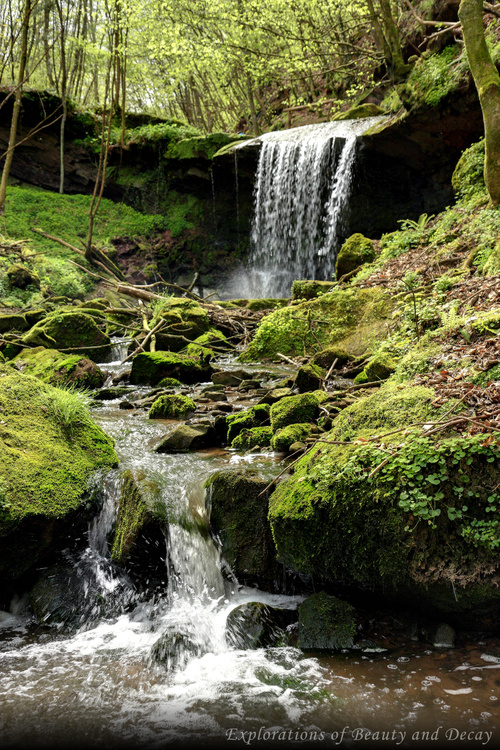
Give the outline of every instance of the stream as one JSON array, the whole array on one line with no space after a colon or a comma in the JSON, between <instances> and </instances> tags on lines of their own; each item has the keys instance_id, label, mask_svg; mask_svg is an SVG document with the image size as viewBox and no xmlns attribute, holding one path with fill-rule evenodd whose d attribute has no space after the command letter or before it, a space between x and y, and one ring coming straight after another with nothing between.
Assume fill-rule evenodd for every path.
<instances>
[{"instance_id":1,"label":"stream","mask_svg":"<svg viewBox=\"0 0 500 750\"><path fill-rule=\"evenodd\" d=\"M105 479L103 508L89 529L89 547L84 553L93 565L93 582L104 599L120 593L127 605L119 612L85 624L73 634L33 623L22 599L13 602L9 612L0 612L0 747L162 748L171 745L207 746L233 741L239 746L328 745L441 746L494 747L499 738L500 638L474 639L453 649L436 648L408 637L398 649L368 649L335 654L305 653L291 646L245 650L232 647L225 636L228 613L243 602L257 601L294 610L304 597L272 594L246 587L224 574L220 553L209 535L198 532L198 524L185 524L185 518L205 521L203 482L218 468L249 464L271 477L282 470L273 454L241 454L234 451L208 450L186 454L156 454L151 449L170 426L164 420L148 420L146 411L122 411L114 400L94 409L94 418L115 441L121 467ZM163 594L148 601L135 600L132 582L110 564L106 538L114 522L121 470L141 468L161 486L162 499L169 511L170 525L165 544L165 561L170 581ZM164 633L183 633L195 647L194 651L180 649L172 669L151 659L152 647ZM113 363L107 368L116 372L118 365Z\"/></svg>"}]
</instances>

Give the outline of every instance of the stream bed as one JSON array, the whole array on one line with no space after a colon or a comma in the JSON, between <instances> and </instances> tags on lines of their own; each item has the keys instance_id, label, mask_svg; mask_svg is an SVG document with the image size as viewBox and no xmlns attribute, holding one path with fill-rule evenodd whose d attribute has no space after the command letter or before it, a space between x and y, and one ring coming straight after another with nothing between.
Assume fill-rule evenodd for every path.
<instances>
[{"instance_id":1,"label":"stream bed","mask_svg":"<svg viewBox=\"0 0 500 750\"><path fill-rule=\"evenodd\" d=\"M177 523L174 518L204 518L204 482L216 469L249 463L271 477L282 470L273 454L241 454L223 449L171 455L153 453L152 447L169 427L163 420L148 420L146 412L120 410L116 402L108 402L94 412L95 419L115 440L121 468L106 480L104 506L89 530L89 547L85 554L91 559L102 598L122 590L130 596L125 611L85 625L72 634L32 623L22 599L12 604L10 612L0 612L0 747L162 748L171 745L207 746L233 741L239 746L328 745L413 747L417 745L494 747L500 738L499 696L500 674L500 638L474 639L453 649L436 648L408 637L397 649L354 651L336 654L305 653L291 646L245 650L232 647L226 637L226 616L240 603L256 601L294 610L304 596L285 596L251 589L222 574L221 554L209 535L199 533L196 524ZM169 585L164 595L148 601L134 601L132 584L109 564L106 537L113 524L120 471L126 468L141 468L161 484L163 502L173 513L165 546L165 563L169 570ZM151 650L163 633L180 632L196 645L195 653L181 650L174 669L151 659Z\"/></svg>"}]
</instances>

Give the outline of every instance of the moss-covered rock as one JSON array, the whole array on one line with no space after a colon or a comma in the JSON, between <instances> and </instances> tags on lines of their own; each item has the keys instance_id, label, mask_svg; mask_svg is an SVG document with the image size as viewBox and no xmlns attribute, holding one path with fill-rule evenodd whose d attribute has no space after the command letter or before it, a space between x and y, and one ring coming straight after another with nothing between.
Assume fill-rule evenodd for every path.
<instances>
[{"instance_id":1,"label":"moss-covered rock","mask_svg":"<svg viewBox=\"0 0 500 750\"><path fill-rule=\"evenodd\" d=\"M326 370L330 368L335 361L336 363L335 368L341 368L353 360L353 357L343 348L339 346L329 346L314 355L310 363Z\"/></svg>"},{"instance_id":2,"label":"moss-covered rock","mask_svg":"<svg viewBox=\"0 0 500 750\"><path fill-rule=\"evenodd\" d=\"M74 353L98 362L102 361L111 353L111 343L108 335L101 330L91 316L83 312L54 312L36 324L24 336L22 340L23 344L33 347L41 346L50 349L57 349L69 353Z\"/></svg>"},{"instance_id":3,"label":"moss-covered rock","mask_svg":"<svg viewBox=\"0 0 500 750\"><path fill-rule=\"evenodd\" d=\"M368 102L352 107L346 111L338 113L331 118L333 121L340 121L365 118L383 115L384 111L380 107L373 103Z\"/></svg>"},{"instance_id":4,"label":"moss-covered rock","mask_svg":"<svg viewBox=\"0 0 500 750\"><path fill-rule=\"evenodd\" d=\"M387 332L386 320L390 317L395 303L389 294L376 287L364 289L346 287L323 295L315 299L291 305L275 311L263 318L249 346L239 357L239 361L253 361L276 358L278 353L294 356L312 354L331 345L342 347L352 356L366 355Z\"/></svg>"},{"instance_id":5,"label":"moss-covered rock","mask_svg":"<svg viewBox=\"0 0 500 750\"><path fill-rule=\"evenodd\" d=\"M339 650L352 648L356 633L355 610L350 604L324 592L319 592L305 599L299 606L299 630L298 643L299 647L306 650L310 649L317 650Z\"/></svg>"},{"instance_id":6,"label":"moss-covered rock","mask_svg":"<svg viewBox=\"0 0 500 750\"><path fill-rule=\"evenodd\" d=\"M178 387L183 386L181 382L175 378L167 377L163 378L158 382L158 386L160 387L167 388Z\"/></svg>"},{"instance_id":7,"label":"moss-covered rock","mask_svg":"<svg viewBox=\"0 0 500 750\"><path fill-rule=\"evenodd\" d=\"M207 332L211 327L210 321L206 311L194 300L178 297L170 297L165 299L157 309L153 318L152 325L156 325L160 320L164 321L167 327L164 332L159 332L156 337L157 341L157 349L162 349L178 351L185 347L186 342L175 337L183 337L193 341L198 337Z\"/></svg>"},{"instance_id":8,"label":"moss-covered rock","mask_svg":"<svg viewBox=\"0 0 500 750\"><path fill-rule=\"evenodd\" d=\"M266 488L270 482L256 471L251 469L224 469L212 475L205 485L207 490L206 503L211 528L221 542L223 557L239 581L269 587L273 590L280 579L280 573L276 559L275 550L268 518L268 493Z\"/></svg>"},{"instance_id":9,"label":"moss-covered rock","mask_svg":"<svg viewBox=\"0 0 500 750\"><path fill-rule=\"evenodd\" d=\"M423 386L398 385L390 380L371 396L358 400L339 414L324 442L311 449L295 466L293 475L279 485L270 498L270 519L279 556L284 563L301 572L332 583L341 581L361 589L382 590L388 595L410 599L417 597L430 608L462 615L474 607L479 612L500 602L497 584L500 568L495 550L500 540L495 477L499 458L497 449L482 437L456 438L440 434L440 439L423 435L420 426L440 418L441 410L432 406L436 392Z\"/></svg>"},{"instance_id":10,"label":"moss-covered rock","mask_svg":"<svg viewBox=\"0 0 500 750\"><path fill-rule=\"evenodd\" d=\"M376 254L373 241L359 233L355 233L348 238L339 250L336 261L336 278L339 279L355 270L364 264L372 262L375 258Z\"/></svg>"},{"instance_id":11,"label":"moss-covered rock","mask_svg":"<svg viewBox=\"0 0 500 750\"><path fill-rule=\"evenodd\" d=\"M293 301L300 300L309 300L314 299L332 290L334 283L333 281L302 280L293 280L291 292L291 298Z\"/></svg>"},{"instance_id":12,"label":"moss-covered rock","mask_svg":"<svg viewBox=\"0 0 500 750\"><path fill-rule=\"evenodd\" d=\"M132 362L130 380L131 384L145 384L156 385L165 377L174 378L184 383L190 384L207 380L210 376L212 369L209 365L173 352L158 351L153 353L141 353L135 356Z\"/></svg>"},{"instance_id":13,"label":"moss-covered rock","mask_svg":"<svg viewBox=\"0 0 500 750\"><path fill-rule=\"evenodd\" d=\"M30 269L19 264L14 264L7 269L6 273L11 287L15 287L20 289L24 289L29 286L32 286L40 290L40 279L37 273Z\"/></svg>"},{"instance_id":14,"label":"moss-covered rock","mask_svg":"<svg viewBox=\"0 0 500 750\"><path fill-rule=\"evenodd\" d=\"M369 361L361 373L360 373L355 377L354 382L356 384L371 382L375 382L385 380L391 376L396 370L397 365L393 357L386 353L379 353Z\"/></svg>"},{"instance_id":15,"label":"moss-covered rock","mask_svg":"<svg viewBox=\"0 0 500 750\"><path fill-rule=\"evenodd\" d=\"M311 433L312 425L309 423L304 423L302 424L291 424L278 430L274 435L271 441L271 446L274 450L282 452L288 452L293 444L297 442L303 442Z\"/></svg>"},{"instance_id":16,"label":"moss-covered rock","mask_svg":"<svg viewBox=\"0 0 500 750\"><path fill-rule=\"evenodd\" d=\"M493 250L488 257L482 268L482 274L485 276L494 276L500 273L500 242L497 242Z\"/></svg>"},{"instance_id":17,"label":"moss-covered rock","mask_svg":"<svg viewBox=\"0 0 500 750\"><path fill-rule=\"evenodd\" d=\"M150 419L185 419L196 410L196 404L192 398L179 394L165 394L160 396L155 400L150 409L148 415Z\"/></svg>"},{"instance_id":18,"label":"moss-covered rock","mask_svg":"<svg viewBox=\"0 0 500 750\"><path fill-rule=\"evenodd\" d=\"M0 334L6 333L12 331L22 332L27 330L30 326L26 319L25 315L21 314L0 314Z\"/></svg>"},{"instance_id":19,"label":"moss-covered rock","mask_svg":"<svg viewBox=\"0 0 500 750\"><path fill-rule=\"evenodd\" d=\"M325 372L317 365L309 363L301 366L298 371L295 380L295 385L298 389L300 393L304 393L322 388Z\"/></svg>"},{"instance_id":20,"label":"moss-covered rock","mask_svg":"<svg viewBox=\"0 0 500 750\"><path fill-rule=\"evenodd\" d=\"M257 446L262 447L267 447L271 445L272 432L272 428L268 426L262 427L255 427L247 429L243 429L233 440L231 443L231 447L238 450L248 450Z\"/></svg>"},{"instance_id":21,"label":"moss-covered rock","mask_svg":"<svg viewBox=\"0 0 500 750\"><path fill-rule=\"evenodd\" d=\"M10 366L0 365L0 411L3 419L0 428L0 536L2 540L0 555L0 576L16 578L37 563L46 549L50 547L61 531L86 505L88 498L87 483L94 470L101 468L105 469L118 464L111 440L90 418L78 395L55 388L30 375L21 374Z\"/></svg>"},{"instance_id":22,"label":"moss-covered rock","mask_svg":"<svg viewBox=\"0 0 500 750\"><path fill-rule=\"evenodd\" d=\"M161 489L149 473L142 470L127 470L123 475L117 514L111 545L111 556L113 561L144 578L166 578L165 561L165 534L167 527L167 514L165 505L162 499Z\"/></svg>"},{"instance_id":23,"label":"moss-covered rock","mask_svg":"<svg viewBox=\"0 0 500 750\"><path fill-rule=\"evenodd\" d=\"M319 400L316 394L311 393L307 393L283 398L271 406L270 413L271 426L274 432L289 425L303 423L312 422L318 416L319 410Z\"/></svg>"},{"instance_id":24,"label":"moss-covered rock","mask_svg":"<svg viewBox=\"0 0 500 750\"><path fill-rule=\"evenodd\" d=\"M93 390L102 387L107 377L94 362L77 354L73 355L66 355L54 349L49 349L42 347L36 347L32 349L25 349L13 360L15 367L21 371L26 372L40 379L53 385L71 385L80 388Z\"/></svg>"},{"instance_id":25,"label":"moss-covered rock","mask_svg":"<svg viewBox=\"0 0 500 750\"><path fill-rule=\"evenodd\" d=\"M233 441L243 430L247 430L251 428L261 426L269 420L270 408L268 404L259 404L235 414L228 415L226 419L227 423L227 442L231 445Z\"/></svg>"},{"instance_id":26,"label":"moss-covered rock","mask_svg":"<svg viewBox=\"0 0 500 750\"><path fill-rule=\"evenodd\" d=\"M452 185L456 194L462 196L479 192L486 192L484 177L485 142L483 137L481 140L464 150L457 164L452 176Z\"/></svg>"}]
</instances>

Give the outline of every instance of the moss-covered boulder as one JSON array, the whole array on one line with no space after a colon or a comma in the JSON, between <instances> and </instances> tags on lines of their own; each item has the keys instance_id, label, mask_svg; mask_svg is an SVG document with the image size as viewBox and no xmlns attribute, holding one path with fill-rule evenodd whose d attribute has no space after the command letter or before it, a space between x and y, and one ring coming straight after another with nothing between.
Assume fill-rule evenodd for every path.
<instances>
[{"instance_id":1,"label":"moss-covered boulder","mask_svg":"<svg viewBox=\"0 0 500 750\"><path fill-rule=\"evenodd\" d=\"M334 283L333 281L303 280L295 280L292 285L291 292L291 298L293 301L302 300L310 300L322 295L332 290Z\"/></svg>"},{"instance_id":2,"label":"moss-covered boulder","mask_svg":"<svg viewBox=\"0 0 500 750\"><path fill-rule=\"evenodd\" d=\"M159 351L152 353L140 353L133 358L130 379L131 384L145 384L156 385L166 377L173 378L187 384L202 382L210 377L212 369L209 365L173 352Z\"/></svg>"},{"instance_id":3,"label":"moss-covered boulder","mask_svg":"<svg viewBox=\"0 0 500 750\"><path fill-rule=\"evenodd\" d=\"M327 370L335 363L335 368L341 368L348 364L348 362L352 361L353 357L342 347L333 345L325 348L315 354L310 363L324 369Z\"/></svg>"},{"instance_id":4,"label":"moss-covered boulder","mask_svg":"<svg viewBox=\"0 0 500 750\"><path fill-rule=\"evenodd\" d=\"M165 504L162 499L161 489L150 473L140 469L124 471L121 480L121 488L116 521L111 542L111 554L112 560L137 576L150 582L166 579L165 556L165 534L168 522Z\"/></svg>"},{"instance_id":5,"label":"moss-covered boulder","mask_svg":"<svg viewBox=\"0 0 500 750\"><path fill-rule=\"evenodd\" d=\"M298 389L300 393L304 393L322 388L325 372L317 365L309 363L300 367L295 378L295 385Z\"/></svg>"},{"instance_id":6,"label":"moss-covered boulder","mask_svg":"<svg viewBox=\"0 0 500 750\"><path fill-rule=\"evenodd\" d=\"M331 431L295 465L293 475L278 486L271 496L269 516L280 560L294 569L332 584L341 581L361 589L377 591L407 600L419 600L430 609L462 616L467 612L480 612L500 604L500 594L496 583L500 574L497 547L500 543L500 494L497 489L499 454L495 443L484 436L458 437L441 432L437 438L421 428L441 418L444 407L436 408L434 389L417 385L401 385L389 380L375 393L348 406L336 417Z\"/></svg>"},{"instance_id":7,"label":"moss-covered boulder","mask_svg":"<svg viewBox=\"0 0 500 750\"><path fill-rule=\"evenodd\" d=\"M163 319L166 327L156 335L157 349L164 349L178 352L186 346L185 338L193 341L211 328L211 324L206 311L194 300L178 297L171 297L163 300L156 311L151 324L155 325Z\"/></svg>"},{"instance_id":8,"label":"moss-covered boulder","mask_svg":"<svg viewBox=\"0 0 500 750\"><path fill-rule=\"evenodd\" d=\"M104 372L91 360L77 354L73 355L66 355L54 349L49 349L42 347L36 347L32 349L24 349L13 361L15 367L19 370L30 374L53 385L71 385L80 388L93 390L102 387L106 379Z\"/></svg>"},{"instance_id":9,"label":"moss-covered boulder","mask_svg":"<svg viewBox=\"0 0 500 750\"><path fill-rule=\"evenodd\" d=\"M216 537L220 539L224 558L239 581L274 589L281 577L268 518L268 480L252 469L224 469L213 474L206 483L206 504L211 528Z\"/></svg>"},{"instance_id":10,"label":"moss-covered boulder","mask_svg":"<svg viewBox=\"0 0 500 750\"><path fill-rule=\"evenodd\" d=\"M344 112L336 113L331 119L335 121L340 121L365 118L383 115L384 111L379 106L374 103L367 102L353 107Z\"/></svg>"},{"instance_id":11,"label":"moss-covered boulder","mask_svg":"<svg viewBox=\"0 0 500 750\"><path fill-rule=\"evenodd\" d=\"M314 594L303 601L299 606L299 628L298 643L299 647L305 650L337 650L348 649L352 647L356 633L355 610L350 604L324 592Z\"/></svg>"},{"instance_id":12,"label":"moss-covered boulder","mask_svg":"<svg viewBox=\"0 0 500 750\"><path fill-rule=\"evenodd\" d=\"M278 430L273 436L271 442L271 446L275 451L284 452L288 452L294 443L302 443L311 433L312 426L309 422L304 424L291 424Z\"/></svg>"},{"instance_id":13,"label":"moss-covered boulder","mask_svg":"<svg viewBox=\"0 0 500 750\"><path fill-rule=\"evenodd\" d=\"M336 278L339 279L355 270L364 264L372 262L375 258L376 254L373 241L359 233L350 236L341 247L338 253L336 261Z\"/></svg>"},{"instance_id":14,"label":"moss-covered boulder","mask_svg":"<svg viewBox=\"0 0 500 750\"><path fill-rule=\"evenodd\" d=\"M79 354L97 362L102 362L111 352L111 343L108 335L99 328L92 316L82 312L54 312L33 326L23 337L22 343L31 347L41 346L50 349L57 349L69 353Z\"/></svg>"},{"instance_id":15,"label":"moss-covered boulder","mask_svg":"<svg viewBox=\"0 0 500 750\"><path fill-rule=\"evenodd\" d=\"M278 353L293 356L301 356L315 354L318 350L333 345L341 347L351 356L366 355L379 340L386 336L387 330L386 322L390 317L395 304L390 294L376 287L364 289L352 288L347 287L326 293L315 299L294 304L280 309L264 317L247 349L239 355L239 361L254 361L277 358Z\"/></svg>"},{"instance_id":16,"label":"moss-covered boulder","mask_svg":"<svg viewBox=\"0 0 500 750\"><path fill-rule=\"evenodd\" d=\"M55 542L63 529L86 509L90 497L87 490L87 482L95 470L108 468L118 464L112 441L91 419L78 394L68 393L45 383L30 375L21 374L10 366L0 365L0 411L2 419L0 429L0 577L16 578L37 564L46 550Z\"/></svg>"},{"instance_id":17,"label":"moss-covered boulder","mask_svg":"<svg viewBox=\"0 0 500 750\"><path fill-rule=\"evenodd\" d=\"M271 425L274 432L289 425L301 423L309 423L315 420L319 413L319 400L316 394L312 393L308 393L284 398L271 406L270 411L270 415Z\"/></svg>"},{"instance_id":18,"label":"moss-covered boulder","mask_svg":"<svg viewBox=\"0 0 500 750\"><path fill-rule=\"evenodd\" d=\"M22 332L26 331L30 326L26 319L25 315L21 314L0 314L0 334L2 334L13 331Z\"/></svg>"},{"instance_id":19,"label":"moss-covered boulder","mask_svg":"<svg viewBox=\"0 0 500 750\"><path fill-rule=\"evenodd\" d=\"M254 427L258 427L269 421L270 406L267 404L259 404L235 414L228 415L226 419L227 425L227 441L230 446L233 441L243 430L247 430Z\"/></svg>"},{"instance_id":20,"label":"moss-covered boulder","mask_svg":"<svg viewBox=\"0 0 500 750\"><path fill-rule=\"evenodd\" d=\"M273 434L271 426L266 426L262 427L255 427L247 429L243 429L231 442L231 447L238 450L248 450L255 447L267 447L271 445L271 439Z\"/></svg>"},{"instance_id":21,"label":"moss-covered boulder","mask_svg":"<svg viewBox=\"0 0 500 750\"><path fill-rule=\"evenodd\" d=\"M40 290L40 279L37 273L26 267L20 264L14 264L7 269L6 273L11 287L15 287L20 289L24 289L29 286L32 286Z\"/></svg>"},{"instance_id":22,"label":"moss-covered boulder","mask_svg":"<svg viewBox=\"0 0 500 750\"><path fill-rule=\"evenodd\" d=\"M165 394L160 396L153 402L148 415L150 419L185 419L196 410L196 404L192 398L179 394Z\"/></svg>"},{"instance_id":23,"label":"moss-covered boulder","mask_svg":"<svg viewBox=\"0 0 500 750\"><path fill-rule=\"evenodd\" d=\"M354 380L355 384L369 383L385 380L391 376L396 370L397 364L393 357L386 353L379 353L367 363L362 372L357 375Z\"/></svg>"},{"instance_id":24,"label":"moss-covered boulder","mask_svg":"<svg viewBox=\"0 0 500 750\"><path fill-rule=\"evenodd\" d=\"M457 164L452 176L452 185L456 194L461 196L468 195L478 192L485 192L486 188L484 178L485 142L483 137L481 140L464 150Z\"/></svg>"}]
</instances>

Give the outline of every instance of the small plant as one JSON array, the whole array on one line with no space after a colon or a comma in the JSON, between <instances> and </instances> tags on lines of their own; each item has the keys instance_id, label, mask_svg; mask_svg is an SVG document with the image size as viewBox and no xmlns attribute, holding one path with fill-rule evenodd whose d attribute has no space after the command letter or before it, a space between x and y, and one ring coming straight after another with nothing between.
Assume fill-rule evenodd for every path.
<instances>
[{"instance_id":1,"label":"small plant","mask_svg":"<svg viewBox=\"0 0 500 750\"><path fill-rule=\"evenodd\" d=\"M412 219L399 220L398 222L401 226L401 231L413 230L420 233L423 233L427 227L429 223L434 217L434 215L429 216L426 212L420 215L417 221L411 220Z\"/></svg>"},{"instance_id":2,"label":"small plant","mask_svg":"<svg viewBox=\"0 0 500 750\"><path fill-rule=\"evenodd\" d=\"M78 390L72 386L66 387L52 387L43 393L42 398L42 406L49 416L65 430L71 437L79 427L91 423L91 419L89 411L90 396L88 391Z\"/></svg>"}]
</instances>

